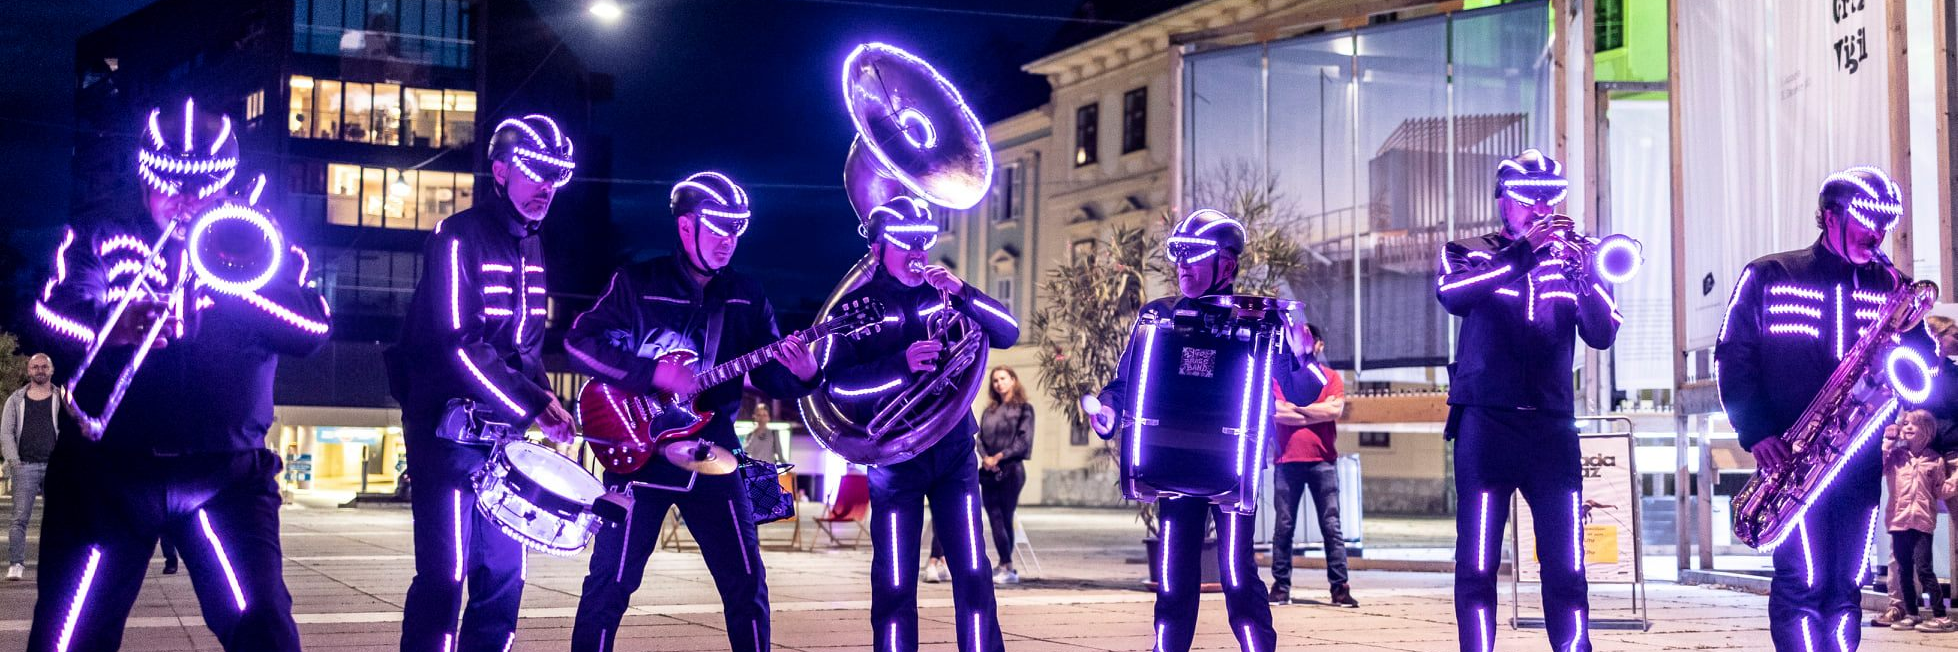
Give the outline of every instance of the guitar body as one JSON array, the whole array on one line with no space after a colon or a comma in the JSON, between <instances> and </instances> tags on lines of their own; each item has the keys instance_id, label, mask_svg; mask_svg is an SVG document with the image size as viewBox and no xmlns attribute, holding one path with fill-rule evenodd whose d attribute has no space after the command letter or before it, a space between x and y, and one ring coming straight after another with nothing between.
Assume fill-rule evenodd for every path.
<instances>
[{"instance_id":1,"label":"guitar body","mask_svg":"<svg viewBox=\"0 0 1958 652\"><path fill-rule=\"evenodd\" d=\"M710 411L696 411L690 406L677 404L671 396L638 394L592 379L581 389L578 404L584 436L602 467L614 473L629 474L640 470L662 445L675 440L696 437L715 414ZM692 365L696 357L690 352L680 351L663 356L660 360Z\"/></svg>"},{"instance_id":2,"label":"guitar body","mask_svg":"<svg viewBox=\"0 0 1958 652\"><path fill-rule=\"evenodd\" d=\"M691 401L668 395L646 395L627 390L593 379L580 388L577 412L584 437L602 466L612 473L629 474L640 469L666 445L674 441L696 438L716 413L697 409ZM811 342L833 335L855 336L866 329L875 329L883 320L883 304L866 299L840 306L835 317L798 334ZM695 376L701 390L732 380L774 358L769 352L773 344ZM658 360L692 367L698 360L697 353L681 350L662 355Z\"/></svg>"}]
</instances>

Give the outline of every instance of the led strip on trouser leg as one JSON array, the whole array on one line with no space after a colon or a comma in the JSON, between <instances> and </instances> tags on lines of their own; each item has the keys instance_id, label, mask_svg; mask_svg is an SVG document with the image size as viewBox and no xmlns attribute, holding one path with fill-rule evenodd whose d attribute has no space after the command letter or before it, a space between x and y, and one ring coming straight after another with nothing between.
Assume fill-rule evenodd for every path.
<instances>
[{"instance_id":1,"label":"led strip on trouser leg","mask_svg":"<svg viewBox=\"0 0 1958 652\"><path fill-rule=\"evenodd\" d=\"M90 554L57 641L56 649L60 652L66 652L72 640L72 636L86 602L87 597L97 572L102 554L100 548L91 546Z\"/></svg>"},{"instance_id":2,"label":"led strip on trouser leg","mask_svg":"<svg viewBox=\"0 0 1958 652\"><path fill-rule=\"evenodd\" d=\"M214 552L227 579L235 601L240 612L245 611L247 603L233 566L221 541L215 532L206 511L199 509L198 516L202 530L211 545Z\"/></svg>"},{"instance_id":3,"label":"led strip on trouser leg","mask_svg":"<svg viewBox=\"0 0 1958 652\"><path fill-rule=\"evenodd\" d=\"M970 570L981 571L979 540L979 515L975 504L976 496L969 493L965 495L966 527L966 537L969 549Z\"/></svg>"},{"instance_id":4,"label":"led strip on trouser leg","mask_svg":"<svg viewBox=\"0 0 1958 652\"><path fill-rule=\"evenodd\" d=\"M1490 501L1491 497L1489 492L1481 492L1479 524L1477 530L1477 572L1486 572L1488 563L1488 550L1487 545L1489 537L1487 531L1489 521Z\"/></svg>"}]
</instances>

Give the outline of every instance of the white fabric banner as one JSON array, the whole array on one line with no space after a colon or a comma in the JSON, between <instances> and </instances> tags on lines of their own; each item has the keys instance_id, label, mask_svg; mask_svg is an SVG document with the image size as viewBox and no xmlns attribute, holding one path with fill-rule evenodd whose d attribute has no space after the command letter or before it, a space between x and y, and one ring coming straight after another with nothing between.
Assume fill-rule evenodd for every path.
<instances>
[{"instance_id":1,"label":"white fabric banner","mask_svg":"<svg viewBox=\"0 0 1958 652\"><path fill-rule=\"evenodd\" d=\"M1724 317L1724 307L1743 265L1760 255L1805 247L1815 240L1815 197L1821 181L1828 173L1855 165L1889 166L1888 83L1883 58L1886 20L1882 0L1727 0L1680 3L1678 70L1682 193L1685 205L1685 288L1686 351L1712 346Z\"/></svg>"}]
</instances>

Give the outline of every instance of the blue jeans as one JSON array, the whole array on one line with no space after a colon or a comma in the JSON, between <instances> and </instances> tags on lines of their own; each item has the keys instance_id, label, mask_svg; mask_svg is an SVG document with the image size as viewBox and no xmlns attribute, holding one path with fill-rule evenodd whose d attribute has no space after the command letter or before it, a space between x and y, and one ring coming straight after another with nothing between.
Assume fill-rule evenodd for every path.
<instances>
[{"instance_id":1,"label":"blue jeans","mask_svg":"<svg viewBox=\"0 0 1958 652\"><path fill-rule=\"evenodd\" d=\"M13 509L13 520L9 535L9 562L13 565L24 565L25 559L27 532L36 500L41 491L47 467L46 463L19 462L12 465L11 474Z\"/></svg>"},{"instance_id":2,"label":"blue jeans","mask_svg":"<svg viewBox=\"0 0 1958 652\"><path fill-rule=\"evenodd\" d=\"M1274 474L1275 527L1272 542L1272 565L1274 585L1289 587L1291 583L1293 534L1303 492L1309 490L1324 539L1328 581L1335 586L1348 583L1347 552L1340 525L1338 474L1335 462L1286 462L1277 464Z\"/></svg>"}]
</instances>

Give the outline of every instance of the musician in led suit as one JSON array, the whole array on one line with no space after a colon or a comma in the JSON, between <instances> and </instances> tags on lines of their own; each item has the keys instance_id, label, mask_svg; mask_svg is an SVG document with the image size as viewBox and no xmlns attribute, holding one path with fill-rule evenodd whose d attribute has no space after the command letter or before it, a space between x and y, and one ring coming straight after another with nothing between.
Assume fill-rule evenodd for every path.
<instances>
[{"instance_id":1,"label":"musician in led suit","mask_svg":"<svg viewBox=\"0 0 1958 652\"><path fill-rule=\"evenodd\" d=\"M1747 265L1738 277L1716 347L1717 379L1724 408L1742 443L1765 471L1788 462L1792 451L1781 437L1827 384L1842 356L1874 321L1888 295L1908 281L1881 252L1882 242L1904 216L1901 189L1879 169L1858 166L1828 176L1821 186L1815 219L1822 233L1810 247L1763 256ZM1873 417L1875 432L1842 459L1839 473L1783 540L1763 543L1773 549L1774 567L1768 614L1775 648L1782 651L1854 650L1860 641L1860 584L1866 577L1868 547L1877 523L1881 474L1881 426L1895 417L1897 405ZM1934 344L1921 328L1906 329L1898 361L1878 368L1887 374L1910 374L1902 385L1926 387ZM1929 396L1913 398L1900 391L1906 402L1920 401Z\"/></svg>"},{"instance_id":2,"label":"musician in led suit","mask_svg":"<svg viewBox=\"0 0 1958 652\"><path fill-rule=\"evenodd\" d=\"M1165 496L1156 500L1161 534L1161 562L1153 628L1156 652L1185 652L1191 647L1199 611L1202 542L1206 535L1206 519L1215 518L1221 542L1217 549L1219 569L1224 573L1225 603L1231 630L1242 649L1263 652L1274 650L1277 642L1267 594L1251 549L1256 517L1213 504L1207 497ZM1219 211L1204 209L1193 212L1176 226L1167 242L1167 255L1174 264L1180 296L1156 299L1141 307L1140 319L1153 320L1195 308L1200 297L1232 294L1246 235L1241 223ZM1317 377L1312 338L1304 323L1297 323L1287 334L1288 350L1279 350L1273 374L1286 396L1318 396L1326 381ZM1097 396L1102 412L1091 415L1093 429L1106 440L1116 432L1120 411L1134 404L1129 367L1144 342L1132 338L1124 352L1116 375ZM1220 396L1217 400L1234 401L1236 396Z\"/></svg>"},{"instance_id":3,"label":"musician in led suit","mask_svg":"<svg viewBox=\"0 0 1958 652\"><path fill-rule=\"evenodd\" d=\"M400 342L386 353L392 391L401 405L409 474L414 481L411 497L416 567L404 604L402 652L497 652L508 649L516 634L527 548L478 511L472 475L484 467L494 448L489 443L459 442L454 428L438 428L453 399L466 399L477 417L522 431L534 423L555 441L572 439L571 418L549 387L541 355L547 309L544 256L539 231L557 192L570 181L575 166L572 140L548 116L530 115L501 121L487 145L494 191L473 206L442 220L424 247L424 268L411 302Z\"/></svg>"},{"instance_id":4,"label":"musician in led suit","mask_svg":"<svg viewBox=\"0 0 1958 652\"><path fill-rule=\"evenodd\" d=\"M264 444L273 416L273 389L278 355L307 356L325 343L329 328L326 304L307 284L308 264L304 251L286 244L273 223L250 206L262 185L240 200L224 194L238 167L237 122L187 102L151 110L140 128L135 173L142 179L147 213L68 229L62 238L51 277L37 298L34 311L63 368L76 369L77 358L100 338L107 339L73 394L91 421L100 417L118 371L133 363L137 346L158 318L167 322L98 436L59 439L48 466L38 591L27 648L34 652L116 650L159 537L177 542L207 625L226 651L300 650L282 569L277 478L282 463ZM219 259L206 260L202 238L222 238L218 219L237 221L221 227L267 245L268 256L235 270ZM133 291L140 276L159 294L138 293L115 324L107 324L112 307ZM186 232L202 214L212 227L195 235ZM155 247L160 247L161 267L144 268ZM240 281L239 273L266 279L262 286Z\"/></svg>"},{"instance_id":5,"label":"musician in led suit","mask_svg":"<svg viewBox=\"0 0 1958 652\"><path fill-rule=\"evenodd\" d=\"M1466 652L1493 650L1497 615L1496 573L1501 564L1502 537L1513 493L1519 491L1531 508L1542 575L1542 600L1551 647L1560 652L1588 652L1588 605L1579 514L1582 505L1580 453L1575 425L1572 374L1576 340L1598 350L1611 347L1622 319L1608 285L1594 269L1572 269L1558 252L1560 237L1575 238L1575 223L1555 211L1568 192L1559 162L1533 149L1498 164L1495 197L1502 230L1448 243L1441 253L1436 295L1447 312L1461 318L1457 361L1451 366L1450 413L1444 434L1455 441L1457 519L1455 607L1460 648Z\"/></svg>"},{"instance_id":6,"label":"musician in led suit","mask_svg":"<svg viewBox=\"0 0 1958 652\"><path fill-rule=\"evenodd\" d=\"M681 242L680 254L618 269L596 305L573 321L565 343L573 368L626 392L700 395L694 404L714 414L697 436L732 451L740 448L733 424L742 396L742 378L749 378L774 399L797 399L815 389L819 369L811 348L796 337L782 338L760 282L728 268L740 240L752 222L748 192L722 173L702 172L681 181L671 192L670 204ZM640 470L627 474L606 472L606 485L634 496L632 510L621 527L605 527L597 533L572 635L572 649L582 652L611 651L632 593L639 587L669 507L677 505L711 572L722 599L730 651L769 650L770 625L765 573L748 493L737 474L711 475L689 472L655 453ZM765 352L773 361L710 387L696 387L695 374L776 343L782 343ZM658 358L679 348L706 353L693 367Z\"/></svg>"},{"instance_id":7,"label":"musician in led suit","mask_svg":"<svg viewBox=\"0 0 1958 652\"><path fill-rule=\"evenodd\" d=\"M918 649L917 590L921 530L927 498L935 534L950 555L959 651L998 652L1004 649L996 616L992 570L982 545L977 453L973 444L978 425L968 409L962 420L928 449L907 461L872 467L869 472L872 513L870 527L874 543L871 616L877 652L906 652ZM825 387L838 406L852 414L868 415L884 397L895 395L937 370L946 344L928 337L926 319L941 310L953 310L979 325L990 348L1008 348L1019 339L1019 326L1004 306L941 266L927 264L927 257L939 234L926 202L902 195L870 211L864 230L877 266L866 284L837 299L839 305L866 298L882 302L886 317L881 329L856 338L834 338L825 367Z\"/></svg>"}]
</instances>

